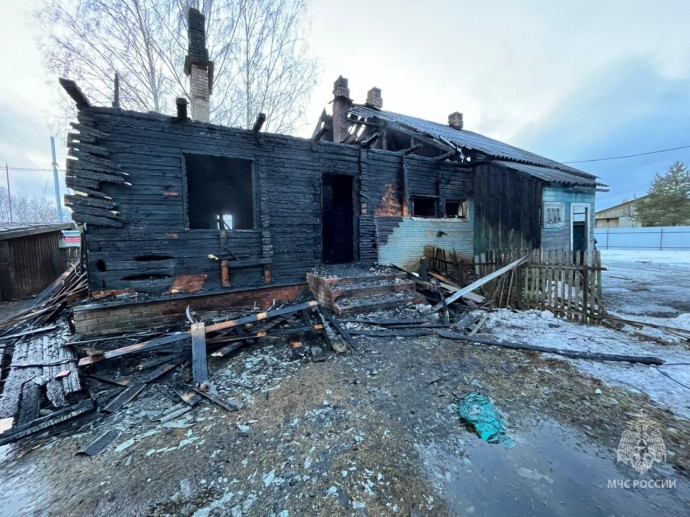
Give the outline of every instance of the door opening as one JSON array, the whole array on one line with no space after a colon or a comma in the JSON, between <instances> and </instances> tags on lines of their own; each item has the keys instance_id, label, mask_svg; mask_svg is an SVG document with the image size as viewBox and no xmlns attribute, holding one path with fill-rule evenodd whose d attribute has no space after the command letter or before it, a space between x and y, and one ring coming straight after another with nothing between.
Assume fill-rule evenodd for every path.
<instances>
[{"instance_id":1,"label":"door opening","mask_svg":"<svg viewBox=\"0 0 690 517\"><path fill-rule=\"evenodd\" d=\"M589 237L589 205L585 204L577 204L573 203L571 211L571 238L572 250L581 252L588 249Z\"/></svg>"},{"instance_id":2,"label":"door opening","mask_svg":"<svg viewBox=\"0 0 690 517\"><path fill-rule=\"evenodd\" d=\"M335 264L352 262L354 257L354 244L353 233L354 227L353 180L352 176L328 174L323 174L322 179L322 261L326 264Z\"/></svg>"}]
</instances>

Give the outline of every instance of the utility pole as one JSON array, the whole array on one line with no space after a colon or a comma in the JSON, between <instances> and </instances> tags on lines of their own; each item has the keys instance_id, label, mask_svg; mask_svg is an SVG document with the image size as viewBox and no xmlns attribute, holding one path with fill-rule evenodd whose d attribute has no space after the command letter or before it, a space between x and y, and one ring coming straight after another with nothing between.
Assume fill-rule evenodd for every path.
<instances>
[{"instance_id":1,"label":"utility pole","mask_svg":"<svg viewBox=\"0 0 690 517\"><path fill-rule=\"evenodd\" d=\"M51 142L52 158L52 163L54 182L54 186L56 209L57 219L58 223L62 221L62 214L60 197L59 184L59 180L57 164L56 157L55 144L55 140L53 136L50 137Z\"/></svg>"},{"instance_id":2,"label":"utility pole","mask_svg":"<svg viewBox=\"0 0 690 517\"><path fill-rule=\"evenodd\" d=\"M12 217L12 204L10 188L9 173L9 169L7 163L6 164L6 170L7 192L8 197L9 217L9 222L11 223L13 222Z\"/></svg>"}]
</instances>

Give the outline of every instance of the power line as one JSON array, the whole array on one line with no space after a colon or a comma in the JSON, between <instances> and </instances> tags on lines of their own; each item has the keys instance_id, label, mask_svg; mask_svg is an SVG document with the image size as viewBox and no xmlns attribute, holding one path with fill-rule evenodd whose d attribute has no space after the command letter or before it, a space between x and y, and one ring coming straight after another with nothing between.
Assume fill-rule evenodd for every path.
<instances>
[{"instance_id":1,"label":"power line","mask_svg":"<svg viewBox=\"0 0 690 517\"><path fill-rule=\"evenodd\" d=\"M653 151L642 153L620 156L604 158L589 159L587 160L570 161L560 162L566 164L572 164L594 162L615 160L636 157L649 155L661 153L678 150L690 148L690 144L686 146L684 146Z\"/></svg>"}]
</instances>

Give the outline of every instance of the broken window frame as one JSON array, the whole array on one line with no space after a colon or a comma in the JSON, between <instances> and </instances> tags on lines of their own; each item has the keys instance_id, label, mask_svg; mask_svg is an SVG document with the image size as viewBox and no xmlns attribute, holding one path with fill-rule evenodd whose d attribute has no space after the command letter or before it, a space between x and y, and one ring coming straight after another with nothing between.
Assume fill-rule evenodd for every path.
<instances>
[{"instance_id":1,"label":"broken window frame","mask_svg":"<svg viewBox=\"0 0 690 517\"><path fill-rule=\"evenodd\" d=\"M557 228L565 225L565 204L562 202L544 202L543 217L543 228Z\"/></svg>"},{"instance_id":2,"label":"broken window frame","mask_svg":"<svg viewBox=\"0 0 690 517\"><path fill-rule=\"evenodd\" d=\"M439 202L438 196L420 195L412 195L411 198L412 205L411 216L419 218L438 218L439 206L438 208ZM416 213L416 200L423 200L426 202L433 202L433 215L421 214Z\"/></svg>"},{"instance_id":3,"label":"broken window frame","mask_svg":"<svg viewBox=\"0 0 690 517\"><path fill-rule=\"evenodd\" d=\"M457 200L444 200L444 206L443 217L446 218L457 219L463 221L469 221L470 217L469 210L469 199L463 201ZM454 214L449 211L449 204L457 204L457 209Z\"/></svg>"},{"instance_id":4,"label":"broken window frame","mask_svg":"<svg viewBox=\"0 0 690 517\"><path fill-rule=\"evenodd\" d=\"M188 150L186 149L181 151L180 157L182 170L183 182L183 205L185 230L190 231L209 231L222 233L223 232L255 232L259 231L258 223L259 219L259 208L260 204L258 178L256 163L255 159L245 156L222 154L210 153L197 150ZM190 223L190 208L189 185L187 163L185 155L191 155L202 156L232 160L241 160L249 163L251 174L252 196L252 228L231 229L217 227L215 228L191 228Z\"/></svg>"}]
</instances>

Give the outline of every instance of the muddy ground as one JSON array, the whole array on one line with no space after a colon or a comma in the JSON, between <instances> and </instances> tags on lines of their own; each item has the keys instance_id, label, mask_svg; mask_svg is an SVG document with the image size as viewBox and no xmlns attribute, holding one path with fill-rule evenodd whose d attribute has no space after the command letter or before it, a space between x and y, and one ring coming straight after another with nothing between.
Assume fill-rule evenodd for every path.
<instances>
[{"instance_id":1,"label":"muddy ground","mask_svg":"<svg viewBox=\"0 0 690 517\"><path fill-rule=\"evenodd\" d=\"M230 515L284 516L327 515L649 515L663 510L664 515L684 515L690 504L690 422L678 419L641 393L606 386L563 361L534 354L451 341L432 336L420 338L358 338L363 350L340 355L329 353L324 363L292 358L289 345L283 340L268 340L228 358L210 360L211 375L222 396L243 400L244 409L230 413L206 401L165 428L155 419L179 405L161 385L151 385L121 413L84 423L80 431L70 436L34 439L2 448L0 507L3 515L97 516ZM660 426L669 456L641 477L627 465L616 462L616 448L627 423L643 410ZM510 424L514 448L484 443L457 415L455 404L473 390L488 394ZM101 455L90 457L74 455L107 429L119 430L120 435ZM673 480L676 488L638 489L608 488L610 480Z\"/></svg>"}]
</instances>

